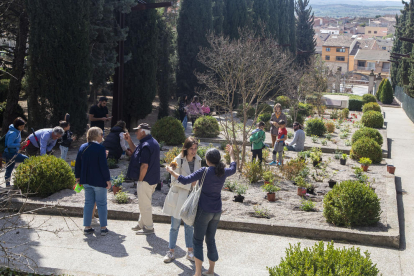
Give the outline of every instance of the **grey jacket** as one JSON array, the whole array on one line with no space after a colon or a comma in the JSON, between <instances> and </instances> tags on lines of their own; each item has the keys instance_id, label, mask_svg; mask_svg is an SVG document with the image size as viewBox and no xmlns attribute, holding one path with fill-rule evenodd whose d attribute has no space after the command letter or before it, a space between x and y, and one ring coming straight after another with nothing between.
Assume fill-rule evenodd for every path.
<instances>
[{"instance_id":1,"label":"grey jacket","mask_svg":"<svg viewBox=\"0 0 414 276\"><path fill-rule=\"evenodd\" d=\"M278 122L278 123L283 120L284 121L287 123L287 119L286 115L282 112L278 119L275 114L276 113L272 113L270 121L273 122ZM270 130L271 135L278 135L278 127L275 127L272 123Z\"/></svg>"},{"instance_id":2,"label":"grey jacket","mask_svg":"<svg viewBox=\"0 0 414 276\"><path fill-rule=\"evenodd\" d=\"M303 151L304 149L305 137L305 133L303 130L299 129L295 132L294 133L294 137L292 141L288 143L290 145L288 146L293 146L295 149L295 151Z\"/></svg>"}]
</instances>

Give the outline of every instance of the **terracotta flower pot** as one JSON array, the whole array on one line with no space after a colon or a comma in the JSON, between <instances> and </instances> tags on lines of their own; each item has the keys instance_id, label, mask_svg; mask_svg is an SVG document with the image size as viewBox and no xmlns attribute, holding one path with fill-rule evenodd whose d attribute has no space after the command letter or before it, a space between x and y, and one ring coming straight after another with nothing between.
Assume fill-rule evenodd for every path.
<instances>
[{"instance_id":1,"label":"terracotta flower pot","mask_svg":"<svg viewBox=\"0 0 414 276\"><path fill-rule=\"evenodd\" d=\"M119 192L121 188L116 186L112 186L113 192L115 196L118 192Z\"/></svg>"},{"instance_id":2,"label":"terracotta flower pot","mask_svg":"<svg viewBox=\"0 0 414 276\"><path fill-rule=\"evenodd\" d=\"M297 194L300 196L304 196L306 193L306 188L298 187Z\"/></svg>"},{"instance_id":3,"label":"terracotta flower pot","mask_svg":"<svg viewBox=\"0 0 414 276\"><path fill-rule=\"evenodd\" d=\"M274 193L267 193L267 197L268 201L273 202L276 200L276 194Z\"/></svg>"},{"instance_id":4,"label":"terracotta flower pot","mask_svg":"<svg viewBox=\"0 0 414 276\"><path fill-rule=\"evenodd\" d=\"M392 165L387 165L387 169L390 174L394 174L395 172L396 167L395 167Z\"/></svg>"},{"instance_id":5,"label":"terracotta flower pot","mask_svg":"<svg viewBox=\"0 0 414 276\"><path fill-rule=\"evenodd\" d=\"M264 183L265 185L270 184L272 183L269 181L264 181Z\"/></svg>"},{"instance_id":6,"label":"terracotta flower pot","mask_svg":"<svg viewBox=\"0 0 414 276\"><path fill-rule=\"evenodd\" d=\"M368 171L368 167L370 166L367 165L361 165L361 167L365 173L366 172Z\"/></svg>"}]
</instances>

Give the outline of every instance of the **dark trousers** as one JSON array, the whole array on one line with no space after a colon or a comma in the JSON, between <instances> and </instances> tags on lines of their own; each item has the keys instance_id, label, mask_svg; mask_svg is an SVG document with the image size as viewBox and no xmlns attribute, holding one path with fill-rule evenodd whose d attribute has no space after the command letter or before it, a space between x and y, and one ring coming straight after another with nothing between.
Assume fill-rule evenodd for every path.
<instances>
[{"instance_id":1,"label":"dark trousers","mask_svg":"<svg viewBox=\"0 0 414 276\"><path fill-rule=\"evenodd\" d=\"M262 149L258 149L256 150L252 150L252 160L253 162L256 158L257 156L259 159L260 164L262 161Z\"/></svg>"},{"instance_id":2,"label":"dark trousers","mask_svg":"<svg viewBox=\"0 0 414 276\"><path fill-rule=\"evenodd\" d=\"M200 208L198 208L194 224L194 232L193 239L194 253L194 257L202 261L204 260L203 255L203 242L205 236L205 240L207 247L207 256L210 261L216 262L219 258L215 241L215 236L218 224L220 220L221 213L209 213L204 211Z\"/></svg>"},{"instance_id":3,"label":"dark trousers","mask_svg":"<svg viewBox=\"0 0 414 276\"><path fill-rule=\"evenodd\" d=\"M26 152L28 156L35 156L40 154L40 150L37 146L36 148L31 142L26 148Z\"/></svg>"}]
</instances>

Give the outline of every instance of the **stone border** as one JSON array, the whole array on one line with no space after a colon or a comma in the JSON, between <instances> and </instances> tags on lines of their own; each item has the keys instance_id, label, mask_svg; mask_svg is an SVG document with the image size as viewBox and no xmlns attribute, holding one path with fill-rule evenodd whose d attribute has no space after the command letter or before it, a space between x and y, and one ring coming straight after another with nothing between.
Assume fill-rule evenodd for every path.
<instances>
[{"instance_id":1,"label":"stone border","mask_svg":"<svg viewBox=\"0 0 414 276\"><path fill-rule=\"evenodd\" d=\"M249 223L241 221L235 221L221 220L219 224L219 229L231 230L261 234L266 234L286 236L291 236L301 238L308 238L322 240L329 240L344 241L366 245L372 245L395 248L399 248L400 244L400 236L397 205L397 199L394 176L386 175L387 204L386 204L388 232L371 232L355 229L344 228L340 227L336 228L318 227L299 227L295 225L273 224ZM60 206L57 208L45 208L36 213L50 215L58 215L82 217L83 213L83 207ZM139 214L138 212L131 212L108 210L108 219L119 220L126 220L137 221ZM25 211L31 211L46 206L53 206L44 204L24 202L22 199L14 198L10 207L18 211L25 203ZM153 214L153 218L154 222L161 223L170 223L170 216L160 215Z\"/></svg>"}]
</instances>

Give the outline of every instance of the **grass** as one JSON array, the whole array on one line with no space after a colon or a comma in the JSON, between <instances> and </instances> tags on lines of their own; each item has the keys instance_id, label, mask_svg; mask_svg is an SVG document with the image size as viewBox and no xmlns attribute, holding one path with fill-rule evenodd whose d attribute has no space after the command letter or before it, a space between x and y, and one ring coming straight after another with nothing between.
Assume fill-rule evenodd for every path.
<instances>
[{"instance_id":1,"label":"grass","mask_svg":"<svg viewBox=\"0 0 414 276\"><path fill-rule=\"evenodd\" d=\"M362 100L362 96L354 95L355 94L339 93L325 93L322 95L333 95L346 96L350 98L351 99Z\"/></svg>"}]
</instances>

